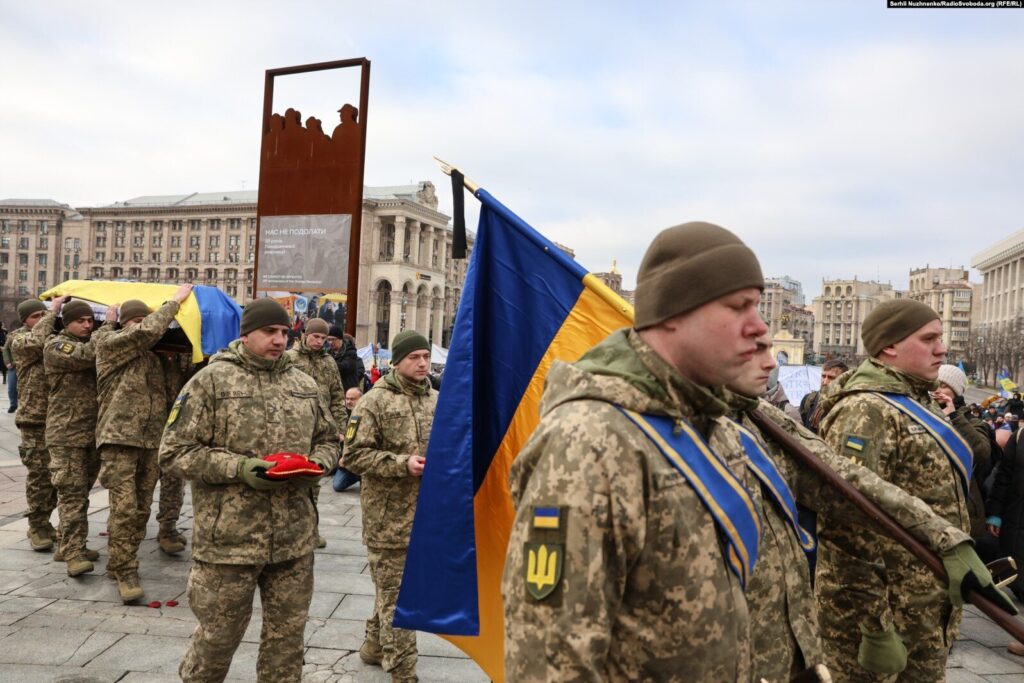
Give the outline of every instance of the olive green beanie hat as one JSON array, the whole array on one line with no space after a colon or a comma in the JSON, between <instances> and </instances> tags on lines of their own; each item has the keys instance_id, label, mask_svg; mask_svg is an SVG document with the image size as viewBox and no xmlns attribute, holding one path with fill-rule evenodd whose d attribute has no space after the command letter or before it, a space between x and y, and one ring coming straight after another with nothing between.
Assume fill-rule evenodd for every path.
<instances>
[{"instance_id":1,"label":"olive green beanie hat","mask_svg":"<svg viewBox=\"0 0 1024 683\"><path fill-rule=\"evenodd\" d=\"M244 307L241 319L240 330L240 335L244 336L255 330L272 325L279 325L290 326L290 320L287 312L280 303L272 299L262 298L251 301Z\"/></svg>"},{"instance_id":2,"label":"olive green beanie hat","mask_svg":"<svg viewBox=\"0 0 1024 683\"><path fill-rule=\"evenodd\" d=\"M75 299L64 304L61 308L61 317L65 323L77 320L84 317L94 317L94 312L91 306L87 302Z\"/></svg>"},{"instance_id":3,"label":"olive green beanie hat","mask_svg":"<svg viewBox=\"0 0 1024 683\"><path fill-rule=\"evenodd\" d=\"M718 298L741 289L753 287L763 290L764 280L758 260L752 251L732 232L713 224L702 222L690 222L663 230L650 245L640 265L635 294L635 329L641 329L652 326L678 315L684 314Z\"/></svg>"},{"instance_id":4,"label":"olive green beanie hat","mask_svg":"<svg viewBox=\"0 0 1024 683\"><path fill-rule=\"evenodd\" d=\"M305 326L305 332L310 333L327 335L331 329L324 319L316 318L308 320Z\"/></svg>"},{"instance_id":5,"label":"olive green beanie hat","mask_svg":"<svg viewBox=\"0 0 1024 683\"><path fill-rule=\"evenodd\" d=\"M875 307L864 319L861 336L867 353L873 357L878 355L883 349L904 339L931 321L941 319L936 311L924 303L908 299L899 299L884 302Z\"/></svg>"},{"instance_id":6,"label":"olive green beanie hat","mask_svg":"<svg viewBox=\"0 0 1024 683\"><path fill-rule=\"evenodd\" d=\"M45 304L40 299L27 299L18 304L17 311L20 321L24 323L29 316L38 311L46 311L47 309Z\"/></svg>"},{"instance_id":7,"label":"olive green beanie hat","mask_svg":"<svg viewBox=\"0 0 1024 683\"><path fill-rule=\"evenodd\" d=\"M120 321L124 322L139 317L148 316L152 311L145 303L139 300L128 300L123 303L120 308L119 315Z\"/></svg>"},{"instance_id":8,"label":"olive green beanie hat","mask_svg":"<svg viewBox=\"0 0 1024 683\"><path fill-rule=\"evenodd\" d=\"M428 341L424 336L413 330L406 330L397 334L392 341L392 363L397 364L409 354L415 351L422 350L430 351L430 345Z\"/></svg>"}]
</instances>

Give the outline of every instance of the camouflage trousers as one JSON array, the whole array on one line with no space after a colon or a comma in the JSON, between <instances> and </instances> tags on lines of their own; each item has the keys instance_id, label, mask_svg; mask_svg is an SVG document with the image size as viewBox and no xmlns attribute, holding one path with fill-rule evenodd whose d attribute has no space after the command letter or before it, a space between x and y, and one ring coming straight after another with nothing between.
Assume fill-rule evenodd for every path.
<instances>
[{"instance_id":1,"label":"camouflage trousers","mask_svg":"<svg viewBox=\"0 0 1024 683\"><path fill-rule=\"evenodd\" d=\"M100 448L101 469L99 475L100 482L109 492L110 511L107 525L109 558L106 571L116 577L138 572L138 550L145 535L151 509L154 491L159 473L156 450L117 445L105 445Z\"/></svg>"},{"instance_id":2,"label":"camouflage trousers","mask_svg":"<svg viewBox=\"0 0 1024 683\"><path fill-rule=\"evenodd\" d=\"M240 643L250 620L255 589L259 586L263 619L257 666L257 680L261 682L280 681L300 681L303 663L304 630L313 591L313 573L314 555L310 553L294 560L268 565L234 565L207 563L195 559L187 580L187 597L198 624L179 669L181 681L203 683L223 681L227 674L235 651Z\"/></svg>"},{"instance_id":3,"label":"camouflage trousers","mask_svg":"<svg viewBox=\"0 0 1024 683\"><path fill-rule=\"evenodd\" d=\"M57 492L61 534L60 551L66 561L83 559L88 533L88 496L96 481L100 466L100 462L95 448L49 446L51 480Z\"/></svg>"},{"instance_id":4,"label":"camouflage trousers","mask_svg":"<svg viewBox=\"0 0 1024 683\"><path fill-rule=\"evenodd\" d=\"M383 653L382 666L384 670L395 675L406 677L415 675L417 659L417 645L415 631L393 627L394 613L407 555L407 549L382 548L368 547L368 556L370 571L375 588L375 598L373 615L366 623L366 639L380 644Z\"/></svg>"},{"instance_id":5,"label":"camouflage trousers","mask_svg":"<svg viewBox=\"0 0 1024 683\"><path fill-rule=\"evenodd\" d=\"M21 442L19 449L20 458L27 470L26 487L27 516L30 531L44 531L47 536L52 528L50 522L51 514L57 506L57 492L51 480L49 453L45 445L45 426L27 426L20 428Z\"/></svg>"},{"instance_id":6,"label":"camouflage trousers","mask_svg":"<svg viewBox=\"0 0 1024 683\"><path fill-rule=\"evenodd\" d=\"M893 609L893 623L907 650L907 666L901 674L887 675L876 674L863 670L856 661L861 637L858 625L857 599L855 593L849 601L841 597L834 600L826 593L819 592L819 614L826 665L837 683L893 683L897 681L911 683L941 683L946 680L946 667L949 650L958 633L961 610L952 608L945 588L914 594L906 603Z\"/></svg>"},{"instance_id":7,"label":"camouflage trousers","mask_svg":"<svg viewBox=\"0 0 1024 683\"><path fill-rule=\"evenodd\" d=\"M157 519L160 526L160 537L176 532L184 497L184 479L162 470L159 477L160 492Z\"/></svg>"}]
</instances>

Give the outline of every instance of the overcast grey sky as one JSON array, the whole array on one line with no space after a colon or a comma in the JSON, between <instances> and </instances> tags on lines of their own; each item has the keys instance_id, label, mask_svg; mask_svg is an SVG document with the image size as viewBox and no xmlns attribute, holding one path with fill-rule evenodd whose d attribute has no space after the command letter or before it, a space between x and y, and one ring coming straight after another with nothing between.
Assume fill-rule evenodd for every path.
<instances>
[{"instance_id":1,"label":"overcast grey sky","mask_svg":"<svg viewBox=\"0 0 1024 683\"><path fill-rule=\"evenodd\" d=\"M910 266L969 265L972 255L1023 227L1024 10L887 10L884 0L737 2L593 3L204 2L144 3L0 0L0 198L48 198L88 207L141 195L256 188L264 69L364 55L372 61L366 183L385 186L429 179L438 186L443 211L451 209L450 187L430 156L448 158L548 237L572 247L585 268L605 271L615 257L630 286L646 245L659 229L688 220L709 220L734 230L757 251L767 275L791 274L814 296L823 277L879 278L904 288ZM333 127L341 102L356 101L354 78L336 74L279 80L275 110L293 106Z\"/></svg>"}]
</instances>

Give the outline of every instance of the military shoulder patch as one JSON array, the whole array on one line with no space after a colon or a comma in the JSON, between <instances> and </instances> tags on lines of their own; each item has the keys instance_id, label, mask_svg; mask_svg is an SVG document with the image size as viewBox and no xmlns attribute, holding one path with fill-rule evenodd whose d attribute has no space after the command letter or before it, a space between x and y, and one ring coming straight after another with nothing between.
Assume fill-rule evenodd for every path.
<instances>
[{"instance_id":1,"label":"military shoulder patch","mask_svg":"<svg viewBox=\"0 0 1024 683\"><path fill-rule=\"evenodd\" d=\"M184 406L188 398L188 394L181 394L175 400L167 419L166 426L172 426L178 418L181 410Z\"/></svg>"},{"instance_id":2,"label":"military shoulder patch","mask_svg":"<svg viewBox=\"0 0 1024 683\"><path fill-rule=\"evenodd\" d=\"M355 437L361 417L362 416L352 416L349 421L345 434L345 441L348 442Z\"/></svg>"},{"instance_id":3,"label":"military shoulder patch","mask_svg":"<svg viewBox=\"0 0 1024 683\"><path fill-rule=\"evenodd\" d=\"M915 423L909 423L908 426L908 432L911 434L922 434L926 433L926 429L922 425Z\"/></svg>"},{"instance_id":4,"label":"military shoulder patch","mask_svg":"<svg viewBox=\"0 0 1024 683\"><path fill-rule=\"evenodd\" d=\"M855 436L846 436L843 444L844 448L858 452L858 453L863 451L866 443L863 438Z\"/></svg>"},{"instance_id":5,"label":"military shoulder patch","mask_svg":"<svg viewBox=\"0 0 1024 683\"><path fill-rule=\"evenodd\" d=\"M70 342L66 341L62 341L55 344L55 350L61 353L68 355L72 354L74 350L74 344Z\"/></svg>"},{"instance_id":6,"label":"military shoulder patch","mask_svg":"<svg viewBox=\"0 0 1024 683\"><path fill-rule=\"evenodd\" d=\"M553 593L560 582L563 571L564 544L527 542L524 546L524 577L526 589L529 595L538 600L543 600Z\"/></svg>"},{"instance_id":7,"label":"military shoulder patch","mask_svg":"<svg viewBox=\"0 0 1024 683\"><path fill-rule=\"evenodd\" d=\"M533 512L532 527L535 529L547 529L556 530L560 529L562 525L561 518L561 509L557 507L534 507Z\"/></svg>"}]
</instances>

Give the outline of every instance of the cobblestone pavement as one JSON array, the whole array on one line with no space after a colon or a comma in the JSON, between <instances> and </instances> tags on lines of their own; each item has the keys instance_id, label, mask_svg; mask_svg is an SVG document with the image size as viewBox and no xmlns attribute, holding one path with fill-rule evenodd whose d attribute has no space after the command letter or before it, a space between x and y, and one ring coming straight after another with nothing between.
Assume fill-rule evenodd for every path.
<instances>
[{"instance_id":1,"label":"cobblestone pavement","mask_svg":"<svg viewBox=\"0 0 1024 683\"><path fill-rule=\"evenodd\" d=\"M140 552L140 573L146 594L143 602L178 600L178 607L122 606L114 583L105 577L106 539L103 535L108 508L106 491L98 487L91 494L89 545L102 553L95 572L78 579L67 578L63 564L53 562L51 554L33 552L27 544L24 498L24 469L17 456L18 435L7 409L6 392L0 392L0 679L6 683L57 681L80 683L104 682L155 683L178 681L176 671L195 623L183 591L189 560L188 551L174 558L160 553L155 540L157 528L152 522ZM337 495L327 486L321 495L321 532L329 546L316 552L315 589L306 630L304 681L362 681L382 683L390 679L380 668L363 665L356 652L362 641L364 621L371 609L373 589L360 536L361 515L357 488ZM1024 659L1006 653L1007 635L970 606L963 625L963 635L950 654L949 683L1024 683ZM489 680L476 665L452 645L431 634L419 633L419 674L422 681L453 681L470 683ZM234 659L228 681L254 681L261 617L258 602L248 629ZM179 526L191 537L191 509L188 497Z\"/></svg>"}]
</instances>

